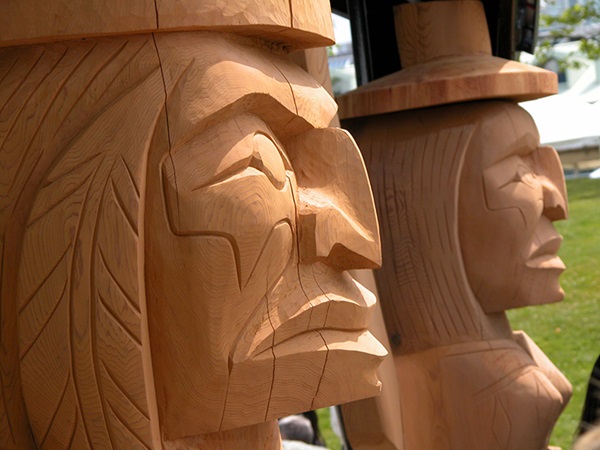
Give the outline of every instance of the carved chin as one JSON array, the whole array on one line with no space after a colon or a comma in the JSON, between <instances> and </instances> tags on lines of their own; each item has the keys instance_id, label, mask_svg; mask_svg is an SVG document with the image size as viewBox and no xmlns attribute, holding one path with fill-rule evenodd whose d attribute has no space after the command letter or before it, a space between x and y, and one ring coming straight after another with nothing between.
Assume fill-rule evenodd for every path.
<instances>
[{"instance_id":1,"label":"carved chin","mask_svg":"<svg viewBox=\"0 0 600 450\"><path fill-rule=\"evenodd\" d=\"M230 361L229 380L221 430L244 426L321 407L343 403L377 395L381 386L376 371L387 351L366 329L373 312L375 297L346 273L334 271L323 264L299 266L283 275L277 285L265 296L265 300L242 331ZM278 292L286 297L280 298Z\"/></svg>"},{"instance_id":2,"label":"carved chin","mask_svg":"<svg viewBox=\"0 0 600 450\"><path fill-rule=\"evenodd\" d=\"M378 395L382 386L375 373L387 351L368 331L319 330L306 332L295 336L248 359L232 365L221 430L244 426L322 407L329 406ZM256 411L263 411L264 415L257 415Z\"/></svg>"},{"instance_id":3,"label":"carved chin","mask_svg":"<svg viewBox=\"0 0 600 450\"><path fill-rule=\"evenodd\" d=\"M518 266L518 275L496 286L483 286L475 293L485 312L489 314L503 311L510 309L528 306L547 304L562 301L564 297L564 292L560 286L559 277L566 268L558 256L548 256L542 261L542 257L527 262Z\"/></svg>"}]
</instances>

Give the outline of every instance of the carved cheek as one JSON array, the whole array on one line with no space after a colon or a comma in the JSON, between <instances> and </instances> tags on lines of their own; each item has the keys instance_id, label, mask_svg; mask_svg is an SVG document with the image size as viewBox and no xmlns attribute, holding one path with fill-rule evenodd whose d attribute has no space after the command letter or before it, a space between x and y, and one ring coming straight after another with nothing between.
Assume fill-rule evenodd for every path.
<instances>
[{"instance_id":1,"label":"carved cheek","mask_svg":"<svg viewBox=\"0 0 600 450\"><path fill-rule=\"evenodd\" d=\"M494 212L494 223L498 220L525 236L531 236L541 217L543 210L543 193L540 181L536 178L536 174L518 157L513 157L485 170L483 175L485 191L485 198L487 209Z\"/></svg>"},{"instance_id":2,"label":"carved cheek","mask_svg":"<svg viewBox=\"0 0 600 450\"><path fill-rule=\"evenodd\" d=\"M173 192L167 192L167 207L171 225L175 234L184 235L214 235L226 237L232 245L236 258L236 268L240 290L244 289L261 258L269 241L273 239L278 240L280 247L280 255L271 262L279 267L271 267L269 273L280 274L287 263L292 251L295 216L295 208L290 185L288 181L279 191L263 173L256 169L250 167L240 173L222 181L197 190ZM281 228L288 230L283 238Z\"/></svg>"}]
</instances>

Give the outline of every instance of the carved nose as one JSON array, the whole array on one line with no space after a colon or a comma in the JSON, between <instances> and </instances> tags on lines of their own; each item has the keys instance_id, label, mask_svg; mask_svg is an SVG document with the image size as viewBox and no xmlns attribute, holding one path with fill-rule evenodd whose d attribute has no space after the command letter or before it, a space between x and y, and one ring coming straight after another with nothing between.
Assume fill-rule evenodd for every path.
<instances>
[{"instance_id":1,"label":"carved nose","mask_svg":"<svg viewBox=\"0 0 600 450\"><path fill-rule=\"evenodd\" d=\"M536 153L536 161L538 168L538 172L542 181L543 197L544 207L543 214L552 221L563 220L568 217L568 210L566 186L564 175L558 154L556 150L549 146L541 146Z\"/></svg>"},{"instance_id":2,"label":"carved nose","mask_svg":"<svg viewBox=\"0 0 600 450\"><path fill-rule=\"evenodd\" d=\"M333 128L311 130L287 142L287 148L298 183L298 229L300 261L306 263L321 261L340 270L363 268L378 268L381 264L381 250L378 223L369 181L362 157L352 137L344 130Z\"/></svg>"},{"instance_id":3,"label":"carved nose","mask_svg":"<svg viewBox=\"0 0 600 450\"><path fill-rule=\"evenodd\" d=\"M568 215L567 208L567 203L566 199L553 183L544 181L543 184L543 195L544 209L543 214L551 220L554 221L567 219Z\"/></svg>"}]
</instances>

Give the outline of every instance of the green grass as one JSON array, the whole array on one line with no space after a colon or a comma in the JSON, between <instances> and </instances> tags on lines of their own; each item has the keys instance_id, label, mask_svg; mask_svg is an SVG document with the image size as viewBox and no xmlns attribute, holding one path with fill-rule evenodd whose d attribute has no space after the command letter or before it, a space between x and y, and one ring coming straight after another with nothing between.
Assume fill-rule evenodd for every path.
<instances>
[{"instance_id":1,"label":"green grass","mask_svg":"<svg viewBox=\"0 0 600 450\"><path fill-rule=\"evenodd\" d=\"M542 349L573 385L573 397L556 426L551 439L551 444L567 449L571 447L574 433L577 427L581 413L589 376L600 349L600 180L579 179L567 181L569 200L569 220L562 222L556 222L556 227L565 238L559 255L568 267L560 280L566 295L562 303L537 307L532 307L509 311L509 318L514 329L523 329Z\"/></svg>"},{"instance_id":2,"label":"green grass","mask_svg":"<svg viewBox=\"0 0 600 450\"><path fill-rule=\"evenodd\" d=\"M319 427L327 448L333 450L341 450L342 446L339 439L336 435L331 428L329 408L323 408L318 410L317 409L317 414L319 422Z\"/></svg>"}]
</instances>

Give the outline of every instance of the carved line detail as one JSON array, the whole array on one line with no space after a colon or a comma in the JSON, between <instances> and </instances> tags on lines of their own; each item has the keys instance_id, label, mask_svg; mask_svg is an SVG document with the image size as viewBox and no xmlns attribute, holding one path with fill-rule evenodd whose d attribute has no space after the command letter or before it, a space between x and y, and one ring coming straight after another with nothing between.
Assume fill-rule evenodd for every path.
<instances>
[{"instance_id":1,"label":"carved line detail","mask_svg":"<svg viewBox=\"0 0 600 450\"><path fill-rule=\"evenodd\" d=\"M30 90L30 95L25 101L21 102L21 106L19 110L15 115L14 121L12 122L5 135L4 138L0 144L0 148L4 148L5 141L10 134L16 122L20 116L23 110L39 86L43 82L43 78L38 84L38 85ZM10 102L10 101L29 77L39 62L42 58L45 52L43 50L36 60L32 65L27 74L23 77L18 85L0 110L0 114L4 109Z\"/></svg>"},{"instance_id":2,"label":"carved line detail","mask_svg":"<svg viewBox=\"0 0 600 450\"><path fill-rule=\"evenodd\" d=\"M529 366L527 367L521 366L514 369L502 377L491 384L485 387L473 394L473 397L482 397L482 399L495 395L493 391L497 390L496 387L510 384L514 381L520 376L534 371L534 366Z\"/></svg>"},{"instance_id":3,"label":"carved line detail","mask_svg":"<svg viewBox=\"0 0 600 450\"><path fill-rule=\"evenodd\" d=\"M4 148L6 141L11 134L14 127L21 115L27 105L29 105L30 100L44 82L55 69L67 53L67 48L52 66L44 75L36 86L32 88L28 97L22 104L17 115L7 131L1 144L0 143L0 148ZM24 161L29 153L28 151L39 129L39 123L31 137L25 151L21 152L17 168L13 173L14 174L12 178L7 184L8 186L12 186L19 173L21 172ZM56 99L57 94L60 88L55 94L41 117L41 122L45 118L51 106Z\"/></svg>"},{"instance_id":4,"label":"carved line detail","mask_svg":"<svg viewBox=\"0 0 600 450\"><path fill-rule=\"evenodd\" d=\"M112 195L114 199L117 206L122 213L128 226L135 236L138 237L138 232L137 225L134 218L131 215L126 207L122 198L117 189L114 180L111 176L111 187Z\"/></svg>"},{"instance_id":5,"label":"carved line detail","mask_svg":"<svg viewBox=\"0 0 600 450\"><path fill-rule=\"evenodd\" d=\"M271 403L275 382L275 378L276 356L274 351L275 335L275 329L271 318L270 309L270 304L269 297L267 294L265 297L267 305L267 315L271 329L274 331L271 335L271 345L269 349L271 352L273 360L272 369L271 383L269 395L265 412L265 418L264 420L266 423Z\"/></svg>"},{"instance_id":6,"label":"carved line detail","mask_svg":"<svg viewBox=\"0 0 600 450\"><path fill-rule=\"evenodd\" d=\"M311 410L314 410L315 408L314 404L317 397L318 396L322 381L325 375L330 350L325 339L323 337L321 332L317 331L323 341L324 344L327 349L325 356L325 361L324 361L322 373L319 379L319 381L316 389L315 394L311 403Z\"/></svg>"},{"instance_id":7,"label":"carved line detail","mask_svg":"<svg viewBox=\"0 0 600 450\"><path fill-rule=\"evenodd\" d=\"M55 304L52 308L47 318L42 326L39 330L34 338L27 347L21 353L20 360L24 360L28 353L33 347L48 325L62 301L63 301L66 291L67 285L67 281L66 279L63 285L62 291Z\"/></svg>"},{"instance_id":8,"label":"carved line detail","mask_svg":"<svg viewBox=\"0 0 600 450\"><path fill-rule=\"evenodd\" d=\"M74 415L73 426L72 430L70 434L69 442L67 448L71 449L73 445L73 443L77 429L78 429L79 419L80 414L79 414L77 409L74 409Z\"/></svg>"},{"instance_id":9,"label":"carved line detail","mask_svg":"<svg viewBox=\"0 0 600 450\"><path fill-rule=\"evenodd\" d=\"M109 369L107 365L104 360L100 359L101 364L103 368L106 372L108 377L118 390L128 401L137 411L137 412L147 420L150 421L148 415L143 408L138 405L116 379L112 372Z\"/></svg>"},{"instance_id":10,"label":"carved line detail","mask_svg":"<svg viewBox=\"0 0 600 450\"><path fill-rule=\"evenodd\" d=\"M0 84L2 84L5 79L10 73L16 64L19 59L17 56L13 61L11 65L7 69L3 76L0 79ZM26 78L27 77L25 77L21 79L21 83L17 85L17 89ZM10 99L14 93L14 91L9 98ZM1 112L3 108L0 108L0 112Z\"/></svg>"},{"instance_id":11,"label":"carved line detail","mask_svg":"<svg viewBox=\"0 0 600 450\"><path fill-rule=\"evenodd\" d=\"M114 321L118 326L136 345L141 352L142 346L141 341L134 335L118 316L107 303L103 296L102 296L98 290L96 290L101 305L105 311Z\"/></svg>"},{"instance_id":12,"label":"carved line detail","mask_svg":"<svg viewBox=\"0 0 600 450\"><path fill-rule=\"evenodd\" d=\"M89 80L81 91L80 95L77 97L71 106L64 115L57 127L53 136L54 138L63 127L65 122L73 110L78 104L79 100L88 92L90 86L95 82L97 78L109 64L111 62L120 54L129 41L126 41L112 54L108 56L105 62L100 66ZM123 69L121 69L113 78L99 97L102 97L105 92L107 91ZM89 51L84 57L84 59L96 48L97 44L95 41L94 44ZM79 67L83 60L76 66Z\"/></svg>"},{"instance_id":13,"label":"carved line detail","mask_svg":"<svg viewBox=\"0 0 600 450\"><path fill-rule=\"evenodd\" d=\"M87 180L84 176L81 181L77 184L76 184L74 188L67 191L66 194L53 203L47 206L45 210L41 211L37 216L30 219L27 224L28 228L32 226L58 206L68 199L71 195L77 191L86 183ZM85 163L80 163L78 167L82 165ZM100 154L97 154L92 160Z\"/></svg>"},{"instance_id":14,"label":"carved line detail","mask_svg":"<svg viewBox=\"0 0 600 450\"><path fill-rule=\"evenodd\" d=\"M67 376L63 386L59 400L57 405L52 416L48 426L42 437L40 447L44 447L44 444L52 428L57 415L64 400L71 376L71 372L67 371ZM77 409L74 410L77 412Z\"/></svg>"},{"instance_id":15,"label":"carved line detail","mask_svg":"<svg viewBox=\"0 0 600 450\"><path fill-rule=\"evenodd\" d=\"M73 383L75 390L76 403L80 414L83 414L83 408L81 403L80 392L77 380L74 357L75 353L73 322L74 310L75 306L72 296L74 289L74 273L76 248L74 248L71 254L71 258L69 270L69 278L71 282L70 290L68 298L68 321L69 337L68 341L69 345L70 369L73 376ZM100 166L94 172L90 178L80 210L76 229L74 235L73 241L78 242L83 218L86 205L92 185ZM88 446L93 447L92 442L87 425L85 420L82 420L84 430Z\"/></svg>"},{"instance_id":16,"label":"carved line detail","mask_svg":"<svg viewBox=\"0 0 600 450\"><path fill-rule=\"evenodd\" d=\"M98 241L99 225L102 214L102 206L105 200L108 183L111 177L116 161L114 160L109 170L101 192L101 196L98 202L99 206L96 213L94 224L92 242L92 248L89 265L90 269L90 287L89 310L90 343L92 354L91 364L93 371L95 383L98 389L100 400L102 414L107 431L110 444L112 448L116 448L113 440L112 425L108 419L106 408L107 399L105 394L100 371L97 363L100 359L98 354L97 333L97 321L98 315L96 302L93 295L93 288L96 284L96 271L94 270L96 262L96 251L100 246L96 244ZM96 291L101 301L103 300L97 291ZM117 325L121 322L115 318Z\"/></svg>"},{"instance_id":17,"label":"carved line detail","mask_svg":"<svg viewBox=\"0 0 600 450\"><path fill-rule=\"evenodd\" d=\"M139 200L140 198L140 192L134 177L131 171L131 170L124 159L122 155L119 155L121 162L124 167L129 178L129 180L133 187L135 191L137 199Z\"/></svg>"},{"instance_id":18,"label":"carved line detail","mask_svg":"<svg viewBox=\"0 0 600 450\"><path fill-rule=\"evenodd\" d=\"M69 244L59 259L56 263L51 269L50 271L44 278L29 297L25 301L19 308L19 313L20 315L23 311L31 302L35 297L39 291L45 284L55 271L63 260L71 247L71 244Z\"/></svg>"},{"instance_id":19,"label":"carved line detail","mask_svg":"<svg viewBox=\"0 0 600 450\"><path fill-rule=\"evenodd\" d=\"M115 74L111 80L107 85L103 93L109 90L125 69L130 67L131 62L137 57L148 43L148 40L144 40L141 44L121 66L119 70ZM127 46L131 45L131 41L127 40L124 44L122 44L115 53L111 55L98 71L98 74L103 70L120 55Z\"/></svg>"},{"instance_id":20,"label":"carved line detail","mask_svg":"<svg viewBox=\"0 0 600 450\"><path fill-rule=\"evenodd\" d=\"M271 229L263 244L257 257L253 267L244 286L246 288L252 277L269 243L272 236L276 230L281 225L285 224L289 227L292 234L293 234L293 229L291 221L287 217L276 222ZM272 285L270 288L267 284L267 292L270 292ZM284 268L288 266L289 260ZM241 284L241 275L239 278ZM276 283L277 279L273 282Z\"/></svg>"},{"instance_id":21,"label":"carved line detail","mask_svg":"<svg viewBox=\"0 0 600 450\"><path fill-rule=\"evenodd\" d=\"M57 177L52 179L48 177L45 183L40 187L43 188L47 187L78 170L81 167L91 162L103 154L101 153L97 153L85 159L71 168L72 169L62 174ZM82 186L86 180L85 179L76 187L78 188ZM53 205L46 210L48 211L56 205ZM36 218L34 221L38 219ZM70 191L69 196L71 192Z\"/></svg>"},{"instance_id":22,"label":"carved line detail","mask_svg":"<svg viewBox=\"0 0 600 450\"><path fill-rule=\"evenodd\" d=\"M110 278L113 282L117 288L125 298L127 303L133 311L139 317L142 315L138 306L125 290L123 286L118 281L115 276L109 268L101 248L98 246L98 252L101 261Z\"/></svg>"},{"instance_id":23,"label":"carved line detail","mask_svg":"<svg viewBox=\"0 0 600 450\"><path fill-rule=\"evenodd\" d=\"M147 79L151 77L153 72L151 72L136 83L133 84L123 91L88 120L86 124L78 130L76 134L70 138L68 142L63 146L66 148L71 148L76 141L88 130L91 125L95 123L98 117L100 116L113 105L118 102L124 97L146 81ZM77 99L78 102L84 96L91 85L89 82L85 89ZM65 174L60 174L55 178L48 177L48 181L51 182L63 176ZM108 88L106 88L100 95L101 97L105 93ZM98 74L96 74L94 78L95 79ZM69 170L68 174L73 170Z\"/></svg>"},{"instance_id":24,"label":"carved line detail","mask_svg":"<svg viewBox=\"0 0 600 450\"><path fill-rule=\"evenodd\" d=\"M152 450L144 443L144 440L128 425L126 420L125 420L118 414L116 410L107 399L107 403L110 410L122 427L127 430L136 441L144 448L148 450Z\"/></svg>"}]
</instances>

